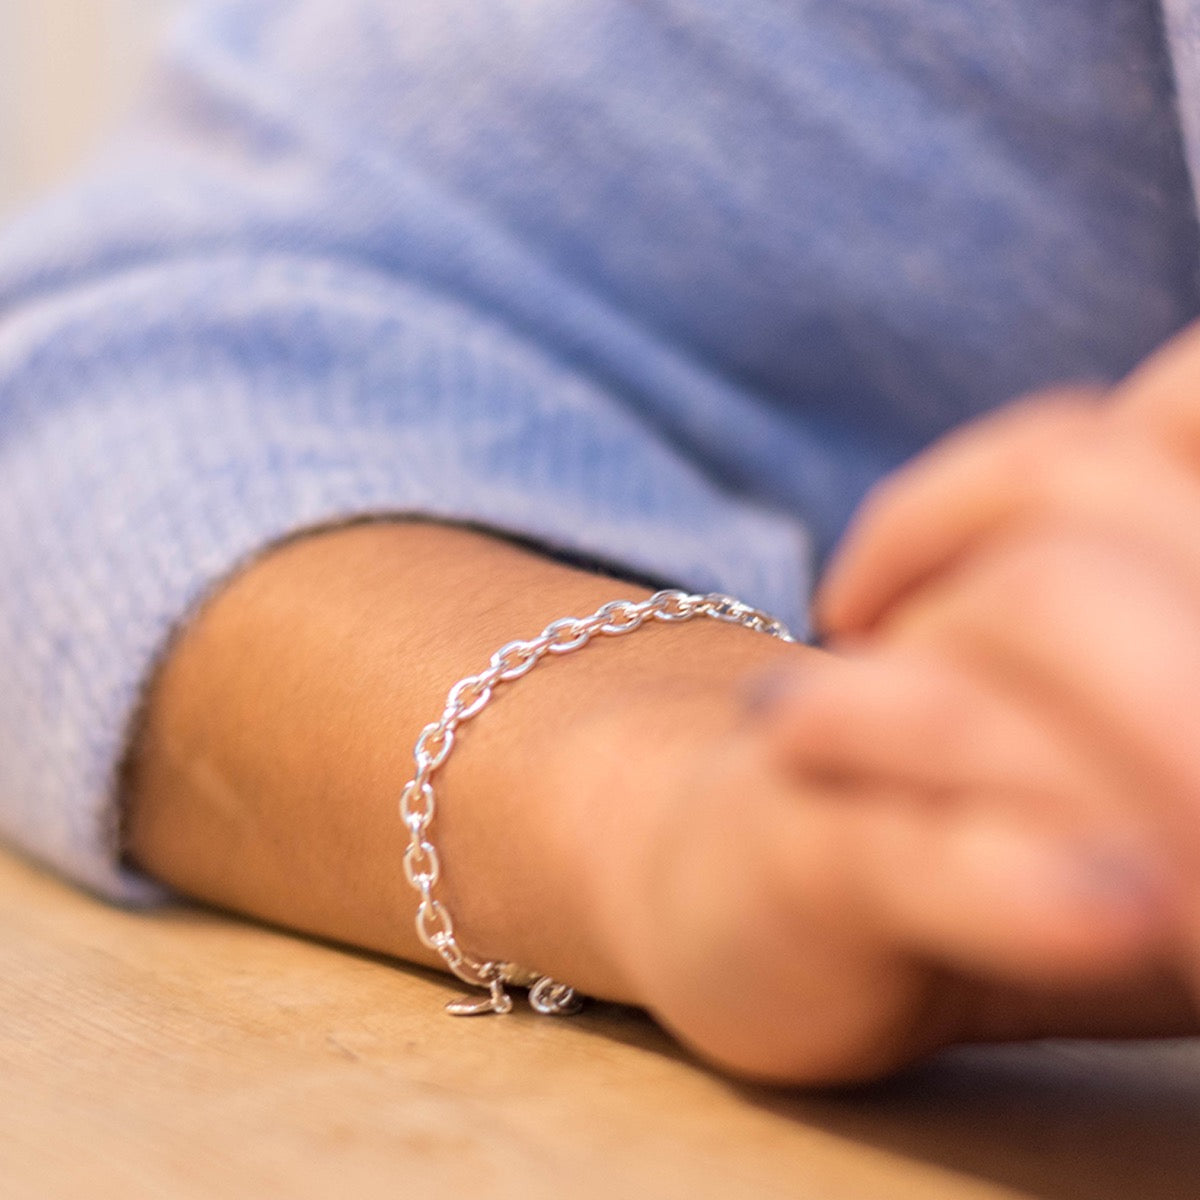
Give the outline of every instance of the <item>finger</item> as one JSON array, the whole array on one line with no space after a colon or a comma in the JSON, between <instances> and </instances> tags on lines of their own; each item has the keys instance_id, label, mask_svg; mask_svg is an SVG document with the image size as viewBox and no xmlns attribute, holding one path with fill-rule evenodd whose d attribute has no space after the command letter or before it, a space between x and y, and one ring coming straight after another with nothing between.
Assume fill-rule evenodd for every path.
<instances>
[{"instance_id":1,"label":"finger","mask_svg":"<svg viewBox=\"0 0 1200 1200\"><path fill-rule=\"evenodd\" d=\"M1128 845L1093 836L1066 836L1032 821L1015 819L1000 798L990 805L937 811L895 806L871 815L858 832L863 889L875 905L882 932L913 954L973 975L1043 986L1115 979L1158 959L1172 934L1172 898L1165 874L1157 860L1131 852Z\"/></svg>"},{"instance_id":2,"label":"finger","mask_svg":"<svg viewBox=\"0 0 1200 1200\"><path fill-rule=\"evenodd\" d=\"M1044 838L1119 849L1119 855L1140 862L1162 862L1174 836L1164 833L1162 817L1122 773L1116 775L1090 744L1063 734L1038 708L1014 706L946 663L875 653L855 659L828 661L806 672L800 685L778 690L772 707L761 716L763 736L784 769L852 798L887 788L904 790L910 805L934 811L972 810L979 815L991 804L1004 821L1031 821ZM1172 866L1166 886L1177 891L1177 867ZM1176 956L1182 961L1191 956L1186 938ZM1192 941L1200 947L1199 923Z\"/></svg>"},{"instance_id":3,"label":"finger","mask_svg":"<svg viewBox=\"0 0 1200 1200\"><path fill-rule=\"evenodd\" d=\"M795 897L794 929L801 946L806 928L841 929L846 946L875 945L881 955L898 954L973 976L1027 986L1078 985L1121 977L1159 959L1173 931L1173 894L1161 861L1099 836L1067 835L1010 812L1002 797L982 806L931 808L900 792L880 792L847 802L843 796L808 802L776 844L774 869Z\"/></svg>"},{"instance_id":4,"label":"finger","mask_svg":"<svg viewBox=\"0 0 1200 1200\"><path fill-rule=\"evenodd\" d=\"M1043 722L994 688L988 689L963 670L931 656L891 651L824 659L799 674L779 677L768 705L760 706L755 716L775 763L795 778L846 788L902 787L932 802L961 803L992 795L1014 796L1044 816L1057 813L1065 826L1076 826L1084 819L1094 829L1105 826L1114 840L1136 834L1122 795L1114 790L1106 773L1075 744L1053 736Z\"/></svg>"},{"instance_id":5,"label":"finger","mask_svg":"<svg viewBox=\"0 0 1200 1200\"><path fill-rule=\"evenodd\" d=\"M1091 393L1071 392L1017 405L952 435L877 486L862 505L819 590L814 611L818 625L831 634L848 635L867 631L888 607L959 554L1020 513L1036 506L1045 477L1089 436L1097 423L1097 397Z\"/></svg>"},{"instance_id":6,"label":"finger","mask_svg":"<svg viewBox=\"0 0 1200 1200\"><path fill-rule=\"evenodd\" d=\"M1200 466L1200 322L1196 322L1173 338L1132 372L1113 392L1114 416L1137 434L1149 432L1193 469Z\"/></svg>"},{"instance_id":7,"label":"finger","mask_svg":"<svg viewBox=\"0 0 1200 1200\"><path fill-rule=\"evenodd\" d=\"M1200 861L1200 708L1194 701L1200 669L1200 595L1139 553L1112 541L1075 533L1051 532L1027 537L969 566L891 621L887 635L900 644L938 649L1029 706L1055 736L1074 744L1103 765L1126 796L1130 812L1143 812L1194 868Z\"/></svg>"},{"instance_id":8,"label":"finger","mask_svg":"<svg viewBox=\"0 0 1200 1200\"><path fill-rule=\"evenodd\" d=\"M981 513L974 528L961 527L958 542L948 538L941 546L939 559L925 559L926 571L891 593L886 606L873 614L875 629L920 586L951 571L998 537L1012 535L1039 522L1069 530L1094 531L1123 540L1151 558L1200 596L1200 541L1193 532L1200 527L1200 478L1189 473L1145 438L1128 435L1107 420L1090 431L1086 449L1062 447L1040 472L1028 471L1021 483L1008 486L1006 508L997 503L986 516ZM999 477L990 481L980 476L977 486L993 495L1005 490Z\"/></svg>"}]
</instances>

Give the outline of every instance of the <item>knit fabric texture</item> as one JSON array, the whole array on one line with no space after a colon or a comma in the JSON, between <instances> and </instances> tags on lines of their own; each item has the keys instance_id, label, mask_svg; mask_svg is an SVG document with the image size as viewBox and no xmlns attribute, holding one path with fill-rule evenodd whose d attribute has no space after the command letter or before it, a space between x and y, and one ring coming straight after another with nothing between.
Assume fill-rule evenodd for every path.
<instances>
[{"instance_id":1,"label":"knit fabric texture","mask_svg":"<svg viewBox=\"0 0 1200 1200\"><path fill-rule=\"evenodd\" d=\"M290 531L368 512L465 519L690 588L730 591L802 628L813 578L866 487L941 432L1022 392L1065 379L1113 380L1198 311L1196 225L1162 15L1150 0L569 0L209 0L179 24L140 115L78 178L0 234L0 663L0 828L10 841L101 894L135 903L158 893L118 860L114 774L141 689L172 628L241 561ZM1181 96L1198 95L1190 63L1196 19L1188 3L1172 0Z\"/></svg>"}]
</instances>

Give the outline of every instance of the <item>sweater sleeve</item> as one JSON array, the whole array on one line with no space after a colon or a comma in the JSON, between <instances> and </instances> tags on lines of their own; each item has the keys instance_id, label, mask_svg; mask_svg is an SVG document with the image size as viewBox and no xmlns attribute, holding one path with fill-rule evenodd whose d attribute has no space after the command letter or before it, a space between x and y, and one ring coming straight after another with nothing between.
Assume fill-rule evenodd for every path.
<instances>
[{"instance_id":1,"label":"sweater sleeve","mask_svg":"<svg viewBox=\"0 0 1200 1200\"><path fill-rule=\"evenodd\" d=\"M807 585L807 535L799 522L738 499L709 479L680 440L641 411L637 380L603 368L603 350L665 387L684 386L670 358L470 210L366 147L364 130L323 127L321 112L274 82L268 64L240 73L225 47L235 35L216 18L184 28L148 116L85 178L13 226L0 242L0 598L0 835L98 893L131 903L154 899L156 887L120 864L114 774L146 676L173 628L210 588L255 551L295 529L372 513L421 514L482 524L695 589L722 588L801 624Z\"/></svg>"}]
</instances>

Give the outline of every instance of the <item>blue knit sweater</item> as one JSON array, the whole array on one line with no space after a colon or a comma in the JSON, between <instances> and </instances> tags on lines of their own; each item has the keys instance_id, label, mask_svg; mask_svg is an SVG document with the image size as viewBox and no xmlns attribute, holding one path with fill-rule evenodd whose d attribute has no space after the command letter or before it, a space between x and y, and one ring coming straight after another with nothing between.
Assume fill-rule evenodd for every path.
<instances>
[{"instance_id":1,"label":"blue knit sweater","mask_svg":"<svg viewBox=\"0 0 1200 1200\"><path fill-rule=\"evenodd\" d=\"M694 588L726 589L801 625L813 574L868 484L945 429L1018 393L1062 378L1114 378L1197 312L1197 235L1183 147L1200 123L1194 4L1173 0L1169 39L1152 0L337 0L239 0L201 5L179 28L139 120L80 179L8 229L0 240L0 821L6 837L101 893L136 901L154 890L118 863L113 775L141 686L172 625L239 561L290 530L366 512L412 512L469 519ZM1176 113L1169 44L1183 105Z\"/></svg>"}]
</instances>

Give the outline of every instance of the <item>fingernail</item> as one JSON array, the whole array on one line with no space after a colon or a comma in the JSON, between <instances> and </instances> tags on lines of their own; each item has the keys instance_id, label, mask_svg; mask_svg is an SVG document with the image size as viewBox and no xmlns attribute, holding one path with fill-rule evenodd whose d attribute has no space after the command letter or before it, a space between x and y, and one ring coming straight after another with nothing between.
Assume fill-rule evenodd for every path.
<instances>
[{"instance_id":1,"label":"fingernail","mask_svg":"<svg viewBox=\"0 0 1200 1200\"><path fill-rule=\"evenodd\" d=\"M1163 912L1167 890L1159 872L1147 862L1116 846L1076 846L1067 858L1068 885L1084 900L1104 906L1116 906L1128 911L1142 909L1149 915Z\"/></svg>"}]
</instances>

